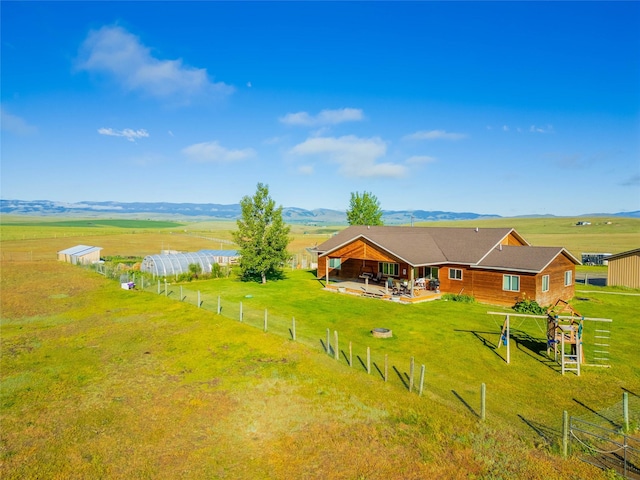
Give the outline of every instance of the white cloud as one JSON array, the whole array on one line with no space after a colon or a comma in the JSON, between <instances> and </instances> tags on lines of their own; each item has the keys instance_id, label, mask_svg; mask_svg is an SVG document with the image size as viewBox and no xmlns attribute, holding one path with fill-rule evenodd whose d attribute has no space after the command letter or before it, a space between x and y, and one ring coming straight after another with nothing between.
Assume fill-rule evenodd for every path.
<instances>
[{"instance_id":1,"label":"white cloud","mask_svg":"<svg viewBox=\"0 0 640 480\"><path fill-rule=\"evenodd\" d=\"M148 133L145 129L132 130L134 129L115 130L111 128L98 128L98 133L102 135L121 137L123 137L132 142L135 142L135 139L144 138L150 137Z\"/></svg>"},{"instance_id":2,"label":"white cloud","mask_svg":"<svg viewBox=\"0 0 640 480\"><path fill-rule=\"evenodd\" d=\"M552 133L554 132L553 127L552 125L548 125L545 127L540 127L533 125L532 124L529 130L529 131L535 133Z\"/></svg>"},{"instance_id":3,"label":"white cloud","mask_svg":"<svg viewBox=\"0 0 640 480\"><path fill-rule=\"evenodd\" d=\"M312 175L314 172L314 167L311 165L303 165L298 168L298 172L303 175Z\"/></svg>"},{"instance_id":4,"label":"white cloud","mask_svg":"<svg viewBox=\"0 0 640 480\"><path fill-rule=\"evenodd\" d=\"M22 118L9 113L2 107L0 107L0 125L1 129L18 135L28 135L36 132L37 128L29 124Z\"/></svg>"},{"instance_id":5,"label":"white cloud","mask_svg":"<svg viewBox=\"0 0 640 480\"><path fill-rule=\"evenodd\" d=\"M436 158L429 156L412 156L406 160L407 165L408 164L421 164L432 163L436 161Z\"/></svg>"},{"instance_id":6,"label":"white cloud","mask_svg":"<svg viewBox=\"0 0 640 480\"><path fill-rule=\"evenodd\" d=\"M417 140L437 140L441 139L448 140L458 140L466 138L468 135L460 133L447 132L443 130L431 130L429 131L418 131L413 133L405 136L404 139Z\"/></svg>"},{"instance_id":7,"label":"white cloud","mask_svg":"<svg viewBox=\"0 0 640 480\"><path fill-rule=\"evenodd\" d=\"M289 150L291 154L300 156L317 155L326 155L329 160L339 165L339 172L348 177L400 177L406 174L406 166L390 163L376 163L378 159L386 154L386 144L379 138L359 138L352 135L340 137L318 137L310 138Z\"/></svg>"},{"instance_id":8,"label":"white cloud","mask_svg":"<svg viewBox=\"0 0 640 480\"><path fill-rule=\"evenodd\" d=\"M220 146L217 141L194 144L185 148L181 151L194 161L205 163L213 162L218 163L229 163L243 160L255 156L255 151L250 148L239 150L233 150Z\"/></svg>"},{"instance_id":9,"label":"white cloud","mask_svg":"<svg viewBox=\"0 0 640 480\"><path fill-rule=\"evenodd\" d=\"M508 132L510 130L509 126L505 125L503 125L502 129L504 132Z\"/></svg>"},{"instance_id":10,"label":"white cloud","mask_svg":"<svg viewBox=\"0 0 640 480\"><path fill-rule=\"evenodd\" d=\"M315 116L313 116L306 112L289 113L279 119L281 123L289 125L316 126L333 125L350 121L359 121L363 119L363 113L361 109L347 108L333 110L325 109Z\"/></svg>"},{"instance_id":11,"label":"white cloud","mask_svg":"<svg viewBox=\"0 0 640 480\"><path fill-rule=\"evenodd\" d=\"M234 88L221 82L215 83L210 81L206 69L196 68L183 64L182 59L172 60L162 60L152 56L150 49L142 44L139 38L119 26L106 26L96 31L91 31L81 46L77 66L81 70L104 73L112 77L128 91L139 91L157 97L179 97L187 99L195 95L230 94Z\"/></svg>"}]
</instances>

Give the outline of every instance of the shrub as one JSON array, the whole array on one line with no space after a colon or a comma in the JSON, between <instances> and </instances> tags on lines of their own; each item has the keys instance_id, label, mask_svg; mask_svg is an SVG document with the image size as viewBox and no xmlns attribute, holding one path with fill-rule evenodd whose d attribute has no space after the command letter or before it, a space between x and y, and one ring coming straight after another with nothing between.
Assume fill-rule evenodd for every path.
<instances>
[{"instance_id":1,"label":"shrub","mask_svg":"<svg viewBox=\"0 0 640 480\"><path fill-rule=\"evenodd\" d=\"M473 296L464 294L455 294L447 293L442 296L442 299L449 301L459 302L464 303L473 303L475 302L475 298Z\"/></svg>"},{"instance_id":2,"label":"shrub","mask_svg":"<svg viewBox=\"0 0 640 480\"><path fill-rule=\"evenodd\" d=\"M525 298L516 302L512 308L517 312L522 314L543 315L547 314L547 308L541 306L534 300L529 300Z\"/></svg>"}]
</instances>

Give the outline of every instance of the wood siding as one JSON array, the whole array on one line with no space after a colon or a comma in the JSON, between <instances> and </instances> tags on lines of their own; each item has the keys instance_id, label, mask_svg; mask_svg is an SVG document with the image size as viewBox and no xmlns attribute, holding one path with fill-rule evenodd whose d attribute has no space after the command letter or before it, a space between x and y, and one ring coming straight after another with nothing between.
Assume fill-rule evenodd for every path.
<instances>
[{"instance_id":1,"label":"wood siding","mask_svg":"<svg viewBox=\"0 0 640 480\"><path fill-rule=\"evenodd\" d=\"M622 286L632 288L640 288L640 253L636 252L633 252L628 255L621 256L618 258L608 260L608 275L607 284L610 286Z\"/></svg>"},{"instance_id":2,"label":"wood siding","mask_svg":"<svg viewBox=\"0 0 640 480\"><path fill-rule=\"evenodd\" d=\"M564 255L560 255L542 272L537 274L529 273L476 269L472 269L462 265L453 265L442 267L439 272L440 288L441 293L462 294L472 295L479 302L499 305L512 306L518 301L524 299L535 300L541 307L550 305L559 299L570 300L575 295L575 264ZM503 291L503 278L505 274L519 276L519 291ZM462 269L462 280L449 279L449 268ZM542 292L542 279L543 275L549 275L549 292ZM571 271L572 283L568 286L564 286L564 275L566 271Z\"/></svg>"},{"instance_id":3,"label":"wood siding","mask_svg":"<svg viewBox=\"0 0 640 480\"><path fill-rule=\"evenodd\" d=\"M329 258L341 258L341 269L329 269L330 278L353 279L357 278L362 272L377 273L379 262L384 262L399 263L397 259L386 252L380 250L374 245L369 242L362 239L359 239L333 252L328 256L319 257L317 275L318 278L325 278L327 273L326 266ZM402 274L402 263L399 269ZM405 264L404 269L409 267Z\"/></svg>"}]
</instances>

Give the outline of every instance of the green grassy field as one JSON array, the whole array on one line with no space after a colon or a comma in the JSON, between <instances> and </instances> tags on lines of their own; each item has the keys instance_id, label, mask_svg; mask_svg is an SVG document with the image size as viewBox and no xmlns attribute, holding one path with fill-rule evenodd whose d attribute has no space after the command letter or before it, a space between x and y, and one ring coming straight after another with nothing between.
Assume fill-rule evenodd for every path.
<instances>
[{"instance_id":1,"label":"green grassy field","mask_svg":"<svg viewBox=\"0 0 640 480\"><path fill-rule=\"evenodd\" d=\"M438 301L411 306L327 292L309 271L286 271L286 279L264 285L241 282L234 277L182 284L184 301L178 301L180 285L171 284L158 295L156 283L144 291L127 291L95 272L55 261L55 251L83 238L80 234L63 238L3 240L1 265L0 474L3 478L447 478L612 478L574 458L564 460L558 455L562 410L578 416L591 415L619 402L623 390L640 394L639 326L640 296L613 294L620 289L581 286L573 306L585 316L611 318L611 368L584 368L581 376L561 375L545 355L544 332L535 321L513 321L511 365L504 364L504 349L496 350L502 319L486 314L498 307ZM109 254L133 255L169 241L179 249L211 248L211 240L153 229L134 233L123 231L95 237ZM530 240L532 234L572 236L571 228L532 226L528 235L524 224L516 229ZM339 361L323 351L327 328L334 346L334 332L339 332ZM487 385L487 421L478 420L480 383ZM417 365L415 390L409 393L407 385L411 357ZM325 233L292 232L300 246ZM372 339L371 328L392 328L392 339ZM424 396L417 395L417 374L423 364L426 370ZM218 239L227 234L228 224L218 232L209 224L201 230ZM33 253L23 259L7 258L6 251ZM373 372L366 374L366 347L370 348ZM622 224L620 235L628 235L638 223ZM291 341L292 318L296 319L297 342ZM354 366L347 365L349 341L352 346ZM388 361L388 382L383 381L385 355ZM268 333L263 332L265 309L268 313ZM194 306L199 290L203 308ZM219 296L223 315L215 314ZM640 412L632 411L636 429ZM617 237L604 229L599 235ZM243 323L238 321L242 301Z\"/></svg>"}]
</instances>

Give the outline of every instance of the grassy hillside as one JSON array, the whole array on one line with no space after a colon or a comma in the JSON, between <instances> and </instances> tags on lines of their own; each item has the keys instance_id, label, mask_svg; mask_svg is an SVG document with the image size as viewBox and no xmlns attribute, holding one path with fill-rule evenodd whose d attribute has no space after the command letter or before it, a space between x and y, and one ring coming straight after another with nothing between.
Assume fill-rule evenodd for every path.
<instances>
[{"instance_id":1,"label":"grassy hillside","mask_svg":"<svg viewBox=\"0 0 640 480\"><path fill-rule=\"evenodd\" d=\"M178 300L181 285L168 285L168 296L153 284L145 291L128 291L92 271L55 261L55 251L80 243L101 245L109 255L140 255L166 248L189 250L212 248L213 238L228 238L230 227L193 223L177 231L174 227L142 229L109 225L107 233L84 236L84 227L58 227L64 236L37 238L46 227L30 226L35 237L6 239L3 224L0 287L0 477L5 478L366 478L370 479L415 478L611 478L607 474L573 458L564 460L558 455L562 412L602 420L597 414L619 401L623 391L631 392L633 429L639 426L640 359L636 346L640 341L640 296L613 294L620 289L589 286L580 290L573 306L585 316L613 318L611 368L585 368L581 376L562 375L546 355L544 328L534 321L512 321L511 365L504 364L504 348L497 349L502 318L486 314L498 307L440 301L410 306L327 292L309 271L287 270L284 280L267 284L243 283L234 277L182 284L183 302ZM582 236L583 227L545 223L513 226L530 241L532 235ZM640 224L623 221L619 224L594 225L594 235L622 245ZM325 231L291 230L300 247L328 235ZM339 336L339 361L323 351L328 328L333 346L335 331ZM487 421L478 420L480 383L487 385ZM392 339L372 339L371 328L392 328ZM426 366L424 396L416 394L420 365ZM408 392L410 358L416 359L415 390ZM367 346L371 351L372 373L365 370ZM585 342L593 342L593 326L585 327ZM292 318L296 319L297 341L291 341ZM387 383L383 379L385 357L390 369ZM346 364L351 342L354 366ZM268 311L268 333L261 331ZM223 315L215 314L219 297ZM197 291L203 304L196 308ZM242 301L243 323L238 321Z\"/></svg>"},{"instance_id":2,"label":"grassy hillside","mask_svg":"<svg viewBox=\"0 0 640 480\"><path fill-rule=\"evenodd\" d=\"M122 290L114 283L83 269L50 261L28 263L10 262L3 264L2 295L2 384L0 406L2 415L1 478L339 478L401 479L448 478L607 478L598 471L574 459L564 461L553 454L557 446L525 431L531 429L514 415L526 402L526 396L500 397L494 382L506 383L536 368L545 378L520 383L529 384L528 395L543 397L552 386L537 389L533 382L552 380L559 392L545 403L574 396L594 408L611 399L587 393L584 384L601 384L600 376L617 378L618 373L591 373L580 378L562 378L540 365L520 365L525 356L508 368L476 341L469 339L463 357L472 356L477 364L495 371L494 380L488 379L490 398L487 421L481 423L465 402L477 409L477 383L472 371L459 370L451 379L435 371L445 353L448 362L462 356L457 344L450 347L435 337L430 349L428 391L423 397L408 392L398 379L385 383L377 376L332 360L318 348L269 333L162 295ZM382 304L371 300L351 299L368 315ZM555 431L557 427L529 410L525 418ZM412 334L394 324L399 350ZM323 304L342 302L342 298L323 292ZM452 318L464 313L454 308ZM273 290L285 290L281 282Z\"/></svg>"}]
</instances>

